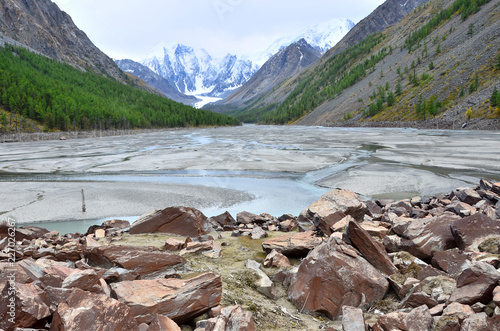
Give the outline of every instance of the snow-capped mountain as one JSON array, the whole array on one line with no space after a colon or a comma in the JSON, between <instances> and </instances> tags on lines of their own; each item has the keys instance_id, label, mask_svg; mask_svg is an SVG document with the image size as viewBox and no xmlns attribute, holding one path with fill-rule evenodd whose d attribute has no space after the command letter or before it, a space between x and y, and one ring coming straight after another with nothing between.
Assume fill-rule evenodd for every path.
<instances>
[{"instance_id":1,"label":"snow-capped mountain","mask_svg":"<svg viewBox=\"0 0 500 331\"><path fill-rule=\"evenodd\" d=\"M147 66L153 71L174 84L180 92L189 95L203 95L213 97L219 97L227 91L233 90L244 84L259 68L250 61L239 59L237 56L229 54L221 59L213 58L205 49L195 49L191 47L180 44L164 44L156 47L156 48L147 60L141 61L143 65Z\"/></svg>"},{"instance_id":2,"label":"snow-capped mountain","mask_svg":"<svg viewBox=\"0 0 500 331\"><path fill-rule=\"evenodd\" d=\"M302 39L306 39L307 43L322 53L324 53L334 46L355 26L355 23L348 19L336 19L321 23L311 27L299 35L297 36L290 36L279 38L268 47L264 52L253 59L254 62L261 66L269 59L276 54L282 49Z\"/></svg>"}]
</instances>

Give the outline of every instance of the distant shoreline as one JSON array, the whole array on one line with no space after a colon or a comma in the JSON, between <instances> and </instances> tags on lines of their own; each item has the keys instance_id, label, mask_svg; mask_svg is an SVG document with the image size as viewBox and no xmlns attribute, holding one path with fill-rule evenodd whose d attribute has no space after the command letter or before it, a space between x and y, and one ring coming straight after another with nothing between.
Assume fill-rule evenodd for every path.
<instances>
[{"instance_id":1,"label":"distant shoreline","mask_svg":"<svg viewBox=\"0 0 500 331\"><path fill-rule=\"evenodd\" d=\"M330 127L356 127L397 128L433 129L446 130L500 130L500 119L475 119L459 121L452 121L437 119L429 119L431 120L417 121L365 121L363 122L351 121L331 123L324 125ZM464 123L467 126L463 127Z\"/></svg>"}]
</instances>

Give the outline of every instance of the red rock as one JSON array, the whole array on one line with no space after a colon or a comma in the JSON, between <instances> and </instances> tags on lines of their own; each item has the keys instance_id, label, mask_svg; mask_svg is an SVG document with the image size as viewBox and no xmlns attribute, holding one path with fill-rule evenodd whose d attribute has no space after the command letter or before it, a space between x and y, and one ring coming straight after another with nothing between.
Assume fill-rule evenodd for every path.
<instances>
[{"instance_id":1,"label":"red rock","mask_svg":"<svg viewBox=\"0 0 500 331\"><path fill-rule=\"evenodd\" d=\"M157 315L159 314L155 315L147 330L148 331L181 331L181 328L171 319L165 316L159 315Z\"/></svg>"},{"instance_id":2,"label":"red rock","mask_svg":"<svg viewBox=\"0 0 500 331\"><path fill-rule=\"evenodd\" d=\"M61 288L78 288L87 291L95 293L103 293L103 289L100 282L100 278L95 271L91 269L87 270L82 270L76 269L63 281Z\"/></svg>"},{"instance_id":3,"label":"red rock","mask_svg":"<svg viewBox=\"0 0 500 331\"><path fill-rule=\"evenodd\" d=\"M103 229L99 229L95 230L94 234L95 238L105 238L106 236L106 231Z\"/></svg>"},{"instance_id":4,"label":"red rock","mask_svg":"<svg viewBox=\"0 0 500 331\"><path fill-rule=\"evenodd\" d=\"M252 224L259 215L254 214L246 211L244 211L239 213L238 212L236 222L238 225L243 224Z\"/></svg>"},{"instance_id":5,"label":"red rock","mask_svg":"<svg viewBox=\"0 0 500 331\"><path fill-rule=\"evenodd\" d=\"M500 316L494 316L493 318L489 318L487 314L483 312L469 316L462 322L460 331L485 331L500 330Z\"/></svg>"},{"instance_id":6,"label":"red rock","mask_svg":"<svg viewBox=\"0 0 500 331\"><path fill-rule=\"evenodd\" d=\"M269 268L271 267L286 268L291 266L289 259L284 255L280 253L275 250L272 250L266 257L263 264L264 266Z\"/></svg>"},{"instance_id":7,"label":"red rock","mask_svg":"<svg viewBox=\"0 0 500 331\"><path fill-rule=\"evenodd\" d=\"M462 250L473 250L478 251L478 246L487 239L494 237L499 237L500 233L500 222L494 220L483 214L476 214L456 221L451 224L451 230L459 248Z\"/></svg>"},{"instance_id":8,"label":"red rock","mask_svg":"<svg viewBox=\"0 0 500 331\"><path fill-rule=\"evenodd\" d=\"M342 321L343 331L364 331L367 329L365 323L363 312L360 308L353 307L347 306L342 306Z\"/></svg>"},{"instance_id":9,"label":"red rock","mask_svg":"<svg viewBox=\"0 0 500 331\"><path fill-rule=\"evenodd\" d=\"M189 279L160 279L128 281L110 284L119 301L128 305L131 310L131 316L135 316L139 323L150 323L156 314L164 315L181 324L188 321L197 316L220 304L222 292L222 285L221 278L212 273L208 273Z\"/></svg>"},{"instance_id":10,"label":"red rock","mask_svg":"<svg viewBox=\"0 0 500 331\"><path fill-rule=\"evenodd\" d=\"M55 253L54 257L59 261L71 261L75 262L83 258L83 254L84 248L77 240L73 240L67 243L66 243L60 247L56 246Z\"/></svg>"},{"instance_id":11,"label":"red rock","mask_svg":"<svg viewBox=\"0 0 500 331\"><path fill-rule=\"evenodd\" d=\"M43 292L40 288L33 284L24 284L16 283L13 279L13 283L8 282L3 289L1 293L0 316L0 329L13 330L17 327L20 328L31 328L44 327L50 315L49 307L45 303L42 298ZM11 285L15 286L15 294L11 293L12 289ZM8 306L12 305L13 309Z\"/></svg>"},{"instance_id":12,"label":"red rock","mask_svg":"<svg viewBox=\"0 0 500 331\"><path fill-rule=\"evenodd\" d=\"M295 306L306 311L323 313L333 319L341 314L341 307L346 305L364 308L370 305L373 301L382 299L385 295L389 285L385 277L363 258L356 255L354 250L335 237L330 237L328 241L315 248L302 262L288 290L288 297Z\"/></svg>"},{"instance_id":13,"label":"red rock","mask_svg":"<svg viewBox=\"0 0 500 331\"><path fill-rule=\"evenodd\" d=\"M151 213L142 216L136 221L132 225L130 229L130 234L149 233L168 233L193 237L203 235L208 233L212 230L206 217L203 213L196 209L187 207L171 207L161 210L157 210Z\"/></svg>"},{"instance_id":14,"label":"red rock","mask_svg":"<svg viewBox=\"0 0 500 331\"><path fill-rule=\"evenodd\" d=\"M287 256L297 257L301 257L306 256L309 251L323 242L323 239L319 237L312 231L308 231L289 235L280 236L265 241L262 245L263 250L269 253L274 249L279 252Z\"/></svg>"},{"instance_id":15,"label":"red rock","mask_svg":"<svg viewBox=\"0 0 500 331\"><path fill-rule=\"evenodd\" d=\"M215 317L208 320L206 322L205 328L200 329L200 331L221 331L225 330L238 331L255 331L255 325L253 317L251 313L245 310L241 306L232 306L222 307L219 312Z\"/></svg>"},{"instance_id":16,"label":"red rock","mask_svg":"<svg viewBox=\"0 0 500 331\"><path fill-rule=\"evenodd\" d=\"M111 220L107 220L102 223L102 226L106 228L107 230L108 228L125 229L130 228L130 223L128 220L124 220L115 219Z\"/></svg>"},{"instance_id":17,"label":"red rock","mask_svg":"<svg viewBox=\"0 0 500 331\"><path fill-rule=\"evenodd\" d=\"M427 277L418 284L404 302L404 307L418 307L425 304L427 307L431 308L439 304L447 302L456 288L456 283L454 279L443 276L436 276L434 277Z\"/></svg>"},{"instance_id":18,"label":"red rock","mask_svg":"<svg viewBox=\"0 0 500 331\"><path fill-rule=\"evenodd\" d=\"M407 314L404 321L405 326L405 330L411 331L416 330L414 331L421 330L430 330L432 323L432 316L427 306L425 304L414 309Z\"/></svg>"},{"instance_id":19,"label":"red rock","mask_svg":"<svg viewBox=\"0 0 500 331\"><path fill-rule=\"evenodd\" d=\"M54 314L50 330L52 331L77 330L137 330L137 324L131 312L131 309L124 304L103 294L96 294L78 289L72 289L69 296L59 304L57 310Z\"/></svg>"},{"instance_id":20,"label":"red rock","mask_svg":"<svg viewBox=\"0 0 500 331\"><path fill-rule=\"evenodd\" d=\"M365 214L371 215L365 203L353 192L341 189L340 189L330 191L325 194L317 201L312 204L301 213L297 220L299 227L305 230L314 223L324 233L328 235L330 234L330 227L334 224L339 221L347 215L351 216L358 221L362 221Z\"/></svg>"},{"instance_id":21,"label":"red rock","mask_svg":"<svg viewBox=\"0 0 500 331\"><path fill-rule=\"evenodd\" d=\"M280 222L279 225L279 230L283 232L288 232L295 231L298 227L298 225L295 218L291 219L288 219Z\"/></svg>"},{"instance_id":22,"label":"red rock","mask_svg":"<svg viewBox=\"0 0 500 331\"><path fill-rule=\"evenodd\" d=\"M248 269L255 271L257 275L257 279L254 283L255 287L256 287L257 291L263 294L269 298L274 300L277 299L277 292L274 284L267 275L260 268L260 264L253 260L248 259L245 265Z\"/></svg>"},{"instance_id":23,"label":"red rock","mask_svg":"<svg viewBox=\"0 0 500 331\"><path fill-rule=\"evenodd\" d=\"M434 330L451 331L460 331L460 322L457 316L443 316L439 317L435 317L434 328Z\"/></svg>"},{"instance_id":24,"label":"red rock","mask_svg":"<svg viewBox=\"0 0 500 331\"><path fill-rule=\"evenodd\" d=\"M234 219L230 213L226 211L226 212L220 215L211 217L209 221L214 222L220 226L224 227L225 226L236 226L237 224L236 220Z\"/></svg>"},{"instance_id":25,"label":"red rock","mask_svg":"<svg viewBox=\"0 0 500 331\"><path fill-rule=\"evenodd\" d=\"M221 246L217 244L214 240L209 240L211 241L201 242L189 242L185 248L181 250L182 251L178 254L182 256L186 254L192 254L202 252L212 251L214 253L213 257L218 259L221 255Z\"/></svg>"},{"instance_id":26,"label":"red rock","mask_svg":"<svg viewBox=\"0 0 500 331\"><path fill-rule=\"evenodd\" d=\"M384 244L388 250L404 250L425 261L431 261L432 255L437 251L443 251L457 247L455 241L450 229L450 224L459 219L458 216L446 215L441 216L421 219L416 219L408 225L400 240L392 243L394 247L391 248L390 240L395 238L392 236L387 236L384 240Z\"/></svg>"},{"instance_id":27,"label":"red rock","mask_svg":"<svg viewBox=\"0 0 500 331\"><path fill-rule=\"evenodd\" d=\"M381 239L385 238L388 234L390 230L382 226L378 226L370 224L366 224L366 222L364 222L359 225L363 228L363 229L367 231L371 236L380 238Z\"/></svg>"},{"instance_id":28,"label":"red rock","mask_svg":"<svg viewBox=\"0 0 500 331\"><path fill-rule=\"evenodd\" d=\"M457 287L449 299L450 302L456 302L470 305L479 302L486 304L490 302L493 298L493 291L500 279L500 273L492 266L484 262L475 262L472 266L461 273L457 280Z\"/></svg>"},{"instance_id":29,"label":"red rock","mask_svg":"<svg viewBox=\"0 0 500 331\"><path fill-rule=\"evenodd\" d=\"M500 286L497 286L493 291L493 302L498 306L496 307L500 307Z\"/></svg>"},{"instance_id":30,"label":"red rock","mask_svg":"<svg viewBox=\"0 0 500 331\"><path fill-rule=\"evenodd\" d=\"M383 245L378 242L364 229L354 220L348 223L347 234L349 239L352 243L363 255L368 262L369 262L380 271L388 275L399 272L392 262Z\"/></svg>"},{"instance_id":31,"label":"red rock","mask_svg":"<svg viewBox=\"0 0 500 331\"><path fill-rule=\"evenodd\" d=\"M460 322L461 322L468 317L475 314L473 310L470 306L461 304L456 302L451 302L444 310L442 316L457 316Z\"/></svg>"},{"instance_id":32,"label":"red rock","mask_svg":"<svg viewBox=\"0 0 500 331\"><path fill-rule=\"evenodd\" d=\"M387 314L380 316L376 324L373 325L373 331L388 331L405 330L406 327L404 323L404 320L407 314L402 312L396 311L398 312L391 312Z\"/></svg>"},{"instance_id":33,"label":"red rock","mask_svg":"<svg viewBox=\"0 0 500 331\"><path fill-rule=\"evenodd\" d=\"M454 213L462 217L470 216L471 215L476 213L476 209L474 207L467 204L463 202L461 202L457 200L458 201L454 201L446 206L445 211L449 211Z\"/></svg>"},{"instance_id":34,"label":"red rock","mask_svg":"<svg viewBox=\"0 0 500 331\"><path fill-rule=\"evenodd\" d=\"M472 259L472 253L456 249L444 251L438 251L434 253L432 260L432 265L443 270L447 273L452 277L455 278L464 270L470 266Z\"/></svg>"},{"instance_id":35,"label":"red rock","mask_svg":"<svg viewBox=\"0 0 500 331\"><path fill-rule=\"evenodd\" d=\"M174 238L168 238L166 241L164 246L165 250L172 251L177 251L182 249L184 245L184 242Z\"/></svg>"},{"instance_id":36,"label":"red rock","mask_svg":"<svg viewBox=\"0 0 500 331\"><path fill-rule=\"evenodd\" d=\"M470 188L465 188L467 189L460 189L454 192L455 196L461 201L467 204L472 206L482 200L479 194L474 190Z\"/></svg>"},{"instance_id":37,"label":"red rock","mask_svg":"<svg viewBox=\"0 0 500 331\"><path fill-rule=\"evenodd\" d=\"M133 271L142 276L158 272L175 265L187 263L183 257L177 255L162 251L154 247L147 247L125 246L112 245L106 246L94 247L89 250L86 250L85 255L88 259L90 263L106 268L112 267L116 265L125 269Z\"/></svg>"}]
</instances>

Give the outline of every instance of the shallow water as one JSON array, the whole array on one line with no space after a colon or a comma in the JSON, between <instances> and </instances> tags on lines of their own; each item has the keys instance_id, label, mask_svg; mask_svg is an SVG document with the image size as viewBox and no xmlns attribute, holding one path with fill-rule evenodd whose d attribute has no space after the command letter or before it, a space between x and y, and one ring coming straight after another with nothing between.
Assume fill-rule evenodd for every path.
<instances>
[{"instance_id":1,"label":"shallow water","mask_svg":"<svg viewBox=\"0 0 500 331\"><path fill-rule=\"evenodd\" d=\"M60 141L0 144L0 213L2 218L13 217L20 223L39 221L71 221L71 233L82 220L100 223L104 218L121 218L175 205L190 206L201 209L208 217L229 210L233 215L244 210L256 213L267 212L277 216L286 213L297 214L331 188L342 187L372 198L382 197L403 198L419 195L434 195L448 192L457 187L477 185L481 177L500 182L500 132L486 132L400 129L249 126L244 127L179 130L129 136ZM87 213L81 213L81 188L85 191Z\"/></svg>"}]
</instances>

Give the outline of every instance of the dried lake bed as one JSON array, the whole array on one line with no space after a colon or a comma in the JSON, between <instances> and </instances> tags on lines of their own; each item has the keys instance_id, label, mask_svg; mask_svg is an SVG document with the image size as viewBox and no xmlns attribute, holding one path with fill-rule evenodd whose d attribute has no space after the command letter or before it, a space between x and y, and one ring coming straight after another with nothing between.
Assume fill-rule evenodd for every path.
<instances>
[{"instance_id":1,"label":"dried lake bed","mask_svg":"<svg viewBox=\"0 0 500 331\"><path fill-rule=\"evenodd\" d=\"M200 209L209 217L227 210L234 214L244 210L256 213L267 212L277 216L286 213L297 214L329 189L339 187L352 190L369 198L404 198L419 195L428 196L448 192L458 187L477 185L481 177L500 182L500 131L459 131L369 128L341 128L245 125L240 127L173 130L137 135L58 141L46 141L0 144L0 219L14 218L19 224L43 221L64 221L66 226L73 227L85 220L93 224L104 218L133 218L150 211L174 205L190 206ZM87 212L82 212L81 189L84 189Z\"/></svg>"}]
</instances>

